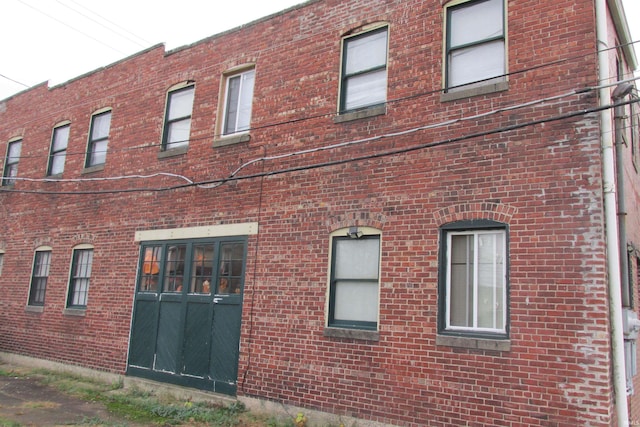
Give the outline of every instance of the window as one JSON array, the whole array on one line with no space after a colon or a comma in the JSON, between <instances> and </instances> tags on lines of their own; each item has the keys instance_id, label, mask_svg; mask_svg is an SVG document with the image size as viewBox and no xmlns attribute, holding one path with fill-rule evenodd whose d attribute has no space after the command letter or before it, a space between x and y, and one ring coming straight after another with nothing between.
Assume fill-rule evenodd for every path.
<instances>
[{"instance_id":1,"label":"window","mask_svg":"<svg viewBox=\"0 0 640 427\"><path fill-rule=\"evenodd\" d=\"M44 305L45 294L47 281L49 274L51 255L51 249L37 249L35 254L31 279L29 298L28 304L33 305L40 306Z\"/></svg>"},{"instance_id":2,"label":"window","mask_svg":"<svg viewBox=\"0 0 640 427\"><path fill-rule=\"evenodd\" d=\"M2 274L3 265L4 259L4 252L0 251L0 277Z\"/></svg>"},{"instance_id":3,"label":"window","mask_svg":"<svg viewBox=\"0 0 640 427\"><path fill-rule=\"evenodd\" d=\"M466 2L447 8L446 67L446 74L445 83L447 88L465 85L470 88L469 83L479 82L477 85L503 80L502 76L506 73L504 15L504 0L482 0Z\"/></svg>"},{"instance_id":4,"label":"window","mask_svg":"<svg viewBox=\"0 0 640 427\"><path fill-rule=\"evenodd\" d=\"M194 85L180 88L169 92L167 100L165 123L162 146L162 150L169 150L181 147L188 146L189 142L192 110L194 95Z\"/></svg>"},{"instance_id":5,"label":"window","mask_svg":"<svg viewBox=\"0 0 640 427\"><path fill-rule=\"evenodd\" d=\"M105 164L107 149L111 119L111 111L107 111L102 113L96 114L92 117L90 133L87 153L87 157L85 166L90 167Z\"/></svg>"},{"instance_id":6,"label":"window","mask_svg":"<svg viewBox=\"0 0 640 427\"><path fill-rule=\"evenodd\" d=\"M195 240L162 242L143 245L141 257L141 265L138 283L138 292L166 293L213 294L224 295L241 293L243 283L246 245L244 241L226 241L215 239L199 239Z\"/></svg>"},{"instance_id":7,"label":"window","mask_svg":"<svg viewBox=\"0 0 640 427\"><path fill-rule=\"evenodd\" d=\"M507 252L506 231L503 225L490 221L475 221L455 223L443 228L441 256L445 256L441 266L441 299L440 303L441 313L440 332L500 335L507 335Z\"/></svg>"},{"instance_id":8,"label":"window","mask_svg":"<svg viewBox=\"0 0 640 427\"><path fill-rule=\"evenodd\" d=\"M55 175L62 174L64 170L68 142L70 130L70 124L55 127L53 131L47 175Z\"/></svg>"},{"instance_id":9,"label":"window","mask_svg":"<svg viewBox=\"0 0 640 427\"><path fill-rule=\"evenodd\" d=\"M388 30L386 26L366 33L348 37L343 40L342 76L341 83L340 111L343 112L365 107L386 103L387 81L387 44Z\"/></svg>"},{"instance_id":10,"label":"window","mask_svg":"<svg viewBox=\"0 0 640 427\"><path fill-rule=\"evenodd\" d=\"M379 269L380 263L380 236L375 229L357 228L353 227L348 230L341 230L333 234L332 238L328 326L332 327L376 330L378 321Z\"/></svg>"},{"instance_id":11,"label":"window","mask_svg":"<svg viewBox=\"0 0 640 427\"><path fill-rule=\"evenodd\" d=\"M249 130L250 124L255 76L254 69L227 77L225 109L224 118L223 135L228 135Z\"/></svg>"},{"instance_id":12,"label":"window","mask_svg":"<svg viewBox=\"0 0 640 427\"><path fill-rule=\"evenodd\" d=\"M86 248L74 249L68 298L67 306L71 308L85 308L87 304L88 294L92 267L93 249Z\"/></svg>"},{"instance_id":13,"label":"window","mask_svg":"<svg viewBox=\"0 0 640 427\"><path fill-rule=\"evenodd\" d=\"M20 159L21 149L22 140L18 140L9 142L8 147L7 154L5 162L2 185L7 186L14 185L15 183L18 171L18 164Z\"/></svg>"}]
</instances>

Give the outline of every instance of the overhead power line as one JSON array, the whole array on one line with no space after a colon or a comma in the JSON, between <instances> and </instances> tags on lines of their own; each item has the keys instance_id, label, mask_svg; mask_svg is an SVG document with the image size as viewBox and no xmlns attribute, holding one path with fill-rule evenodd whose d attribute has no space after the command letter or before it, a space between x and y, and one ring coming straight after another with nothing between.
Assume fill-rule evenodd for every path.
<instances>
[{"instance_id":1,"label":"overhead power line","mask_svg":"<svg viewBox=\"0 0 640 427\"><path fill-rule=\"evenodd\" d=\"M146 192L164 192L192 187L201 187L213 184L223 184L228 182L246 180L311 170L374 159L400 155L412 152L465 141L508 132L542 124L569 119L617 107L638 103L640 99L633 98L629 100L608 105L594 107L512 125L496 128L490 130L468 134L458 137L423 143L409 147L359 156L307 165L260 172L254 174L207 180L166 187L153 187L105 190L72 191L14 190L0 187L0 192L48 195L65 195L112 194ZM377 136L376 139L388 138L409 133L408 131ZM429 129L429 125L410 130L412 133Z\"/></svg>"},{"instance_id":2,"label":"overhead power line","mask_svg":"<svg viewBox=\"0 0 640 427\"><path fill-rule=\"evenodd\" d=\"M0 78L1 77L12 82L25 87L25 88L29 88L30 86L16 80L6 76L2 74L0 74Z\"/></svg>"},{"instance_id":3,"label":"overhead power line","mask_svg":"<svg viewBox=\"0 0 640 427\"><path fill-rule=\"evenodd\" d=\"M73 0L68 0L106 22L122 31L123 32L114 31L114 29L72 7L59 0L55 0L61 5L87 19L97 24L111 32L143 48L148 47L151 43L124 28L94 11L79 3ZM143 42L142 43L129 37L125 34L121 34L124 32Z\"/></svg>"},{"instance_id":4,"label":"overhead power line","mask_svg":"<svg viewBox=\"0 0 640 427\"><path fill-rule=\"evenodd\" d=\"M74 31L110 49L123 55L127 55L126 53L98 39L78 29L39 9L27 3L22 0L16 0L20 3L45 16Z\"/></svg>"}]
</instances>

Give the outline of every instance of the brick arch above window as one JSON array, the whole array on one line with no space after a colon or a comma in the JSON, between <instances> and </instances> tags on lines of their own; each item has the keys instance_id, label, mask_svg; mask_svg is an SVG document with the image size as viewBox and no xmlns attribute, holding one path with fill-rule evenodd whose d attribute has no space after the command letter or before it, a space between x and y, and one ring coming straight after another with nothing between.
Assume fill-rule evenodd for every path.
<instances>
[{"instance_id":1,"label":"brick arch above window","mask_svg":"<svg viewBox=\"0 0 640 427\"><path fill-rule=\"evenodd\" d=\"M452 205L445 207L434 212L435 220L438 226L453 222L481 218L487 219L498 222L507 224L511 222L512 217L516 214L517 208L513 206L499 202L491 201L483 202L469 202Z\"/></svg>"},{"instance_id":2,"label":"brick arch above window","mask_svg":"<svg viewBox=\"0 0 640 427\"><path fill-rule=\"evenodd\" d=\"M347 229L350 227L371 227L382 231L387 220L386 216L380 213L364 211L356 211L354 212L347 213L340 215L336 215L329 217L325 223L330 233L340 229Z\"/></svg>"}]
</instances>

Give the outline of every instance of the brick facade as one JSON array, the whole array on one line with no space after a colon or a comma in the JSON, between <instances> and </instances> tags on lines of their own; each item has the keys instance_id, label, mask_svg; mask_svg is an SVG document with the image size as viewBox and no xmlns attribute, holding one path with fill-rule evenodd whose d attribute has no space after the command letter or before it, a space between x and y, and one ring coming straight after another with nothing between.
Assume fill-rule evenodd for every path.
<instances>
[{"instance_id":1,"label":"brick facade","mask_svg":"<svg viewBox=\"0 0 640 427\"><path fill-rule=\"evenodd\" d=\"M141 249L135 232L257 222L260 231L248 237L236 394L402 426L498 425L521 426L615 426L611 355L599 122L597 112L575 113L597 107L597 92L569 93L598 83L593 2L507 1L508 90L447 101L442 99L443 7L440 1L323 1L312 2L168 53L160 45L51 89L41 85L0 102L0 154L11 140L22 138L18 178L27 178L0 193L0 246L5 260L0 277L0 350L118 373L125 373ZM463 220L492 220L508 228L508 340L444 336L439 333L441 226ZM375 228L381 235L379 304L376 339L330 335L326 329L332 231L355 226ZM339 94L342 38L376 23L389 24L387 99L383 114L346 121L335 120ZM219 145L225 73L248 64L256 65L250 141ZM167 92L175 83L194 81L195 93L188 151L178 155L160 156ZM66 309L72 251L79 244L92 245L94 254L87 307L79 313ZM113 111L105 167L83 173L91 115L106 107ZM63 181L44 182L53 127L66 120L71 123ZM51 265L43 308L27 307L34 250L51 247ZM630 159L626 165L629 242L640 246L638 175ZM213 185L246 164L233 178L219 186ZM632 397L632 417L640 414Z\"/></svg>"}]
</instances>

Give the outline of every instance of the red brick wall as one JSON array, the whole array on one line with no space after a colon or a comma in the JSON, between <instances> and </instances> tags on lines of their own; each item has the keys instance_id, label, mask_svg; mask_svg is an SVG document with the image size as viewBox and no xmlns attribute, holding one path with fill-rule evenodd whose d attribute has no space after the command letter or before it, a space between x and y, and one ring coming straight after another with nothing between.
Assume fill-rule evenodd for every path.
<instances>
[{"instance_id":1,"label":"red brick wall","mask_svg":"<svg viewBox=\"0 0 640 427\"><path fill-rule=\"evenodd\" d=\"M115 372L125 371L138 251L134 231L253 221L260 222L259 234L249 239L240 357L239 394L405 426L496 425L612 425L608 318L597 114L590 114L453 142L446 141L596 106L596 95L589 93L452 124L335 149L253 164L240 174L275 173L266 177L241 180L213 189L194 188L152 191L185 182L171 177L135 180L57 183L19 182L15 190L66 191L78 194L0 193L0 247L5 249L5 263L0 282L0 349ZM165 172L184 175L195 182L223 178L248 160L397 132L499 109L597 84L593 6L588 2L536 2L508 2L509 91L450 102L440 102L442 74L442 8L439 1L321 1L165 55L161 46L48 91L43 85L5 101L0 114L0 153L12 136L24 137L19 177L43 178L53 125L64 119L72 122L64 178L80 178L91 113L106 106L113 109L109 148L105 169L88 176L104 177ZM473 350L437 344L439 226L458 219L493 219L509 225L509 287L510 351ZM349 225L373 226L382 231L379 342L324 336L330 231ZM337 106L341 36L363 25L383 21L390 24L388 103L386 115L338 124L331 121ZM257 64L250 142L213 149L222 73L245 62ZM188 154L158 160L166 92L174 83L195 80L195 103ZM72 247L81 242L95 245L94 268L85 317L63 315ZM34 249L43 244L53 247L52 266L43 313L25 312ZM355 162L349 159L419 146L424 148ZM143 192L84 195L81 191L146 188ZM343 164L314 168L308 166L344 160ZM276 175L289 167L303 170Z\"/></svg>"}]
</instances>

